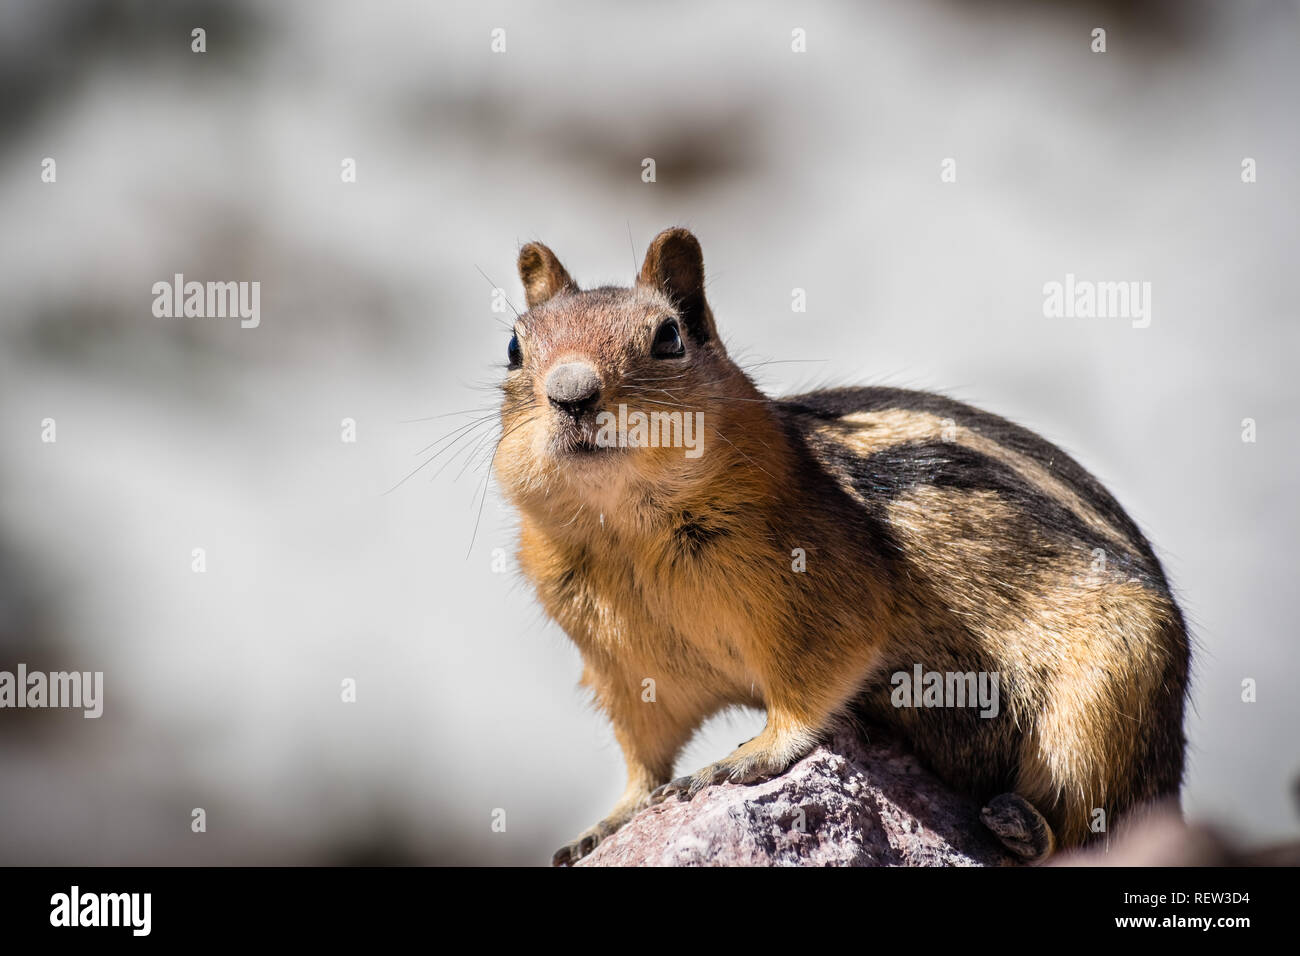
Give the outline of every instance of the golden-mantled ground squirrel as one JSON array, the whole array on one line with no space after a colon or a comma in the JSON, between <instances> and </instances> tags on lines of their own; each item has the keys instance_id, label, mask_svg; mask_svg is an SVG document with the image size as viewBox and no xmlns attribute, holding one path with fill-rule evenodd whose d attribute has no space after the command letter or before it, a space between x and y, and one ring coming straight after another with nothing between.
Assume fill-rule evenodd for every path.
<instances>
[{"instance_id":1,"label":"golden-mantled ground squirrel","mask_svg":"<svg viewBox=\"0 0 1300 956\"><path fill-rule=\"evenodd\" d=\"M1183 715L1190 647L1184 621L1150 545L1109 493L1073 459L1025 428L939 395L889 388L842 388L771 400L727 356L705 297L702 249L689 231L671 228L655 238L633 287L580 290L548 247L530 242L518 255L527 304L509 344L496 473L521 517L519 559L547 611L576 643L584 659L583 681L609 716L627 764L627 790L607 817L554 855L557 865L576 861L653 799L689 797L717 781L749 782L781 773L843 720L886 725L951 785L985 802L984 822L1010 847L1029 860L1094 840L1116 817L1152 800L1178 797L1183 769ZM674 780L674 759L703 720L734 704L766 709L765 730L716 763Z\"/></svg>"}]
</instances>

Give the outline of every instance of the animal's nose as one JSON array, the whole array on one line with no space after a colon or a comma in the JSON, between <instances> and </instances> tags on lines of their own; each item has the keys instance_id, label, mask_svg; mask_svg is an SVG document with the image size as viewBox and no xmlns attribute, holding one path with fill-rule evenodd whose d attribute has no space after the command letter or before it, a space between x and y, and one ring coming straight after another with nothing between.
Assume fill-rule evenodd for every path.
<instances>
[{"instance_id":1,"label":"animal's nose","mask_svg":"<svg viewBox=\"0 0 1300 956\"><path fill-rule=\"evenodd\" d=\"M583 362L569 362L555 367L547 375L545 385L548 398L552 405L576 417L594 405L599 398L600 388L599 376L593 367Z\"/></svg>"}]
</instances>

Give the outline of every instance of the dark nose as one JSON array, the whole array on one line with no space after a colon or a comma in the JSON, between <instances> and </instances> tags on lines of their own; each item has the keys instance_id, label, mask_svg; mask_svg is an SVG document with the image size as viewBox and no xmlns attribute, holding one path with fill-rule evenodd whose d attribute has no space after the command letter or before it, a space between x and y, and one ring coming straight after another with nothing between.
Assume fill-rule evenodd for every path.
<instances>
[{"instance_id":1,"label":"dark nose","mask_svg":"<svg viewBox=\"0 0 1300 956\"><path fill-rule=\"evenodd\" d=\"M545 385L548 398L552 405L575 417L593 406L599 398L600 380L594 368L583 362L569 362L555 367L547 375Z\"/></svg>"}]
</instances>

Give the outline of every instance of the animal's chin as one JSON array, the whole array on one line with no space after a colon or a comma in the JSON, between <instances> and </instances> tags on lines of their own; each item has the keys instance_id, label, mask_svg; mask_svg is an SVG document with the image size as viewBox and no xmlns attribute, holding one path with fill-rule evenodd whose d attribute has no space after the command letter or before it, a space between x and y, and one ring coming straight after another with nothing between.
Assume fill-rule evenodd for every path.
<instances>
[{"instance_id":1,"label":"animal's chin","mask_svg":"<svg viewBox=\"0 0 1300 956\"><path fill-rule=\"evenodd\" d=\"M551 454L560 462L577 464L615 461L626 449L598 444L593 434L585 430L572 430L551 435L550 446Z\"/></svg>"}]
</instances>

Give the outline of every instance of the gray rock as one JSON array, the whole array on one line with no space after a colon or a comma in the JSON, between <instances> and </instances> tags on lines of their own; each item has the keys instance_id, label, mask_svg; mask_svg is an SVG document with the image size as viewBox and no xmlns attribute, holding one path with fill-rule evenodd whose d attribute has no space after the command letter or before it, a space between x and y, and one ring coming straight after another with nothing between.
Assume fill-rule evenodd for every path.
<instances>
[{"instance_id":1,"label":"gray rock","mask_svg":"<svg viewBox=\"0 0 1300 956\"><path fill-rule=\"evenodd\" d=\"M724 784L710 787L688 802L674 798L645 809L577 865L581 866L1005 866L1016 862L980 823L978 803L953 793L898 744L878 737L868 742L846 732L818 748L778 778L752 785Z\"/></svg>"}]
</instances>

